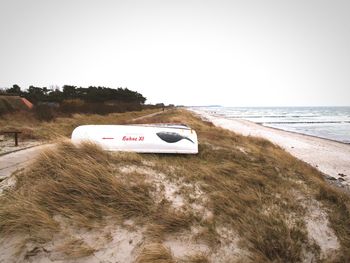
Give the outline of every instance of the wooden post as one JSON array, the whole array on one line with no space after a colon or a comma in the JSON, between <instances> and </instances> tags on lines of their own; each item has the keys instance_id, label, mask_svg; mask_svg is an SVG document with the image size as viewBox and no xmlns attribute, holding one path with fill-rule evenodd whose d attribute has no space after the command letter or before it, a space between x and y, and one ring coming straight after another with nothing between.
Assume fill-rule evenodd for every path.
<instances>
[{"instance_id":1,"label":"wooden post","mask_svg":"<svg viewBox=\"0 0 350 263\"><path fill-rule=\"evenodd\" d=\"M18 134L22 132L19 131L6 131L1 133L6 134L14 134L15 144L16 148L18 145Z\"/></svg>"},{"instance_id":2,"label":"wooden post","mask_svg":"<svg viewBox=\"0 0 350 263\"><path fill-rule=\"evenodd\" d=\"M15 146L18 146L18 132L15 132Z\"/></svg>"}]
</instances>

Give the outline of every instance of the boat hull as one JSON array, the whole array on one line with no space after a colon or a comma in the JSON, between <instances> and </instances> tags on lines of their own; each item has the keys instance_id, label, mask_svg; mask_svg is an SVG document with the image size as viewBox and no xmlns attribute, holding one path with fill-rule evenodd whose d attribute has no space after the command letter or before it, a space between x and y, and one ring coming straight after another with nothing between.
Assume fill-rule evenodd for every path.
<instances>
[{"instance_id":1,"label":"boat hull","mask_svg":"<svg viewBox=\"0 0 350 263\"><path fill-rule=\"evenodd\" d=\"M75 128L71 137L73 143L79 143L83 141L90 141L99 145L104 149L110 151L125 151L143 153L164 153L187 154L198 154L198 143L196 131L184 125L160 125L154 124L152 125L85 125Z\"/></svg>"}]
</instances>

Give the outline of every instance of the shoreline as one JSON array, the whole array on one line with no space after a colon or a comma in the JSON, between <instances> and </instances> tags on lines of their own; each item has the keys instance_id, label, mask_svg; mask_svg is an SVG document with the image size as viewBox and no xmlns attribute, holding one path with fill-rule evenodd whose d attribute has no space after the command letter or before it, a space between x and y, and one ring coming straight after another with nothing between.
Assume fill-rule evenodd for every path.
<instances>
[{"instance_id":1,"label":"shoreline","mask_svg":"<svg viewBox=\"0 0 350 263\"><path fill-rule=\"evenodd\" d=\"M326 138L314 135L306 134L293 131L286 130L279 128L274 127L266 126L261 123L255 123L251 121L247 120L248 121L255 124L271 129L274 129L280 131L291 133L299 135L303 135L309 137L320 139L332 142L334 142L346 145L350 145L350 143L348 143L340 141L334 140L335 139ZM239 120L241 119L236 119Z\"/></svg>"},{"instance_id":2,"label":"shoreline","mask_svg":"<svg viewBox=\"0 0 350 263\"><path fill-rule=\"evenodd\" d=\"M340 141L333 139L322 137L315 135L307 134L299 132L289 130L285 130L285 129L267 126L266 126L262 123L255 122L241 118L227 118L220 116L215 116L203 111L194 109L189 109L189 110L198 114L198 112L202 112L206 115L209 115L214 118L221 118L229 120L234 120L232 121L239 120L243 120L257 125L271 129L276 129L274 130L282 131L295 134L302 135L306 136L320 139L338 143L346 145L350 145L350 142L346 142ZM199 114L199 115L203 116L200 114Z\"/></svg>"},{"instance_id":3,"label":"shoreline","mask_svg":"<svg viewBox=\"0 0 350 263\"><path fill-rule=\"evenodd\" d=\"M227 118L214 116L209 113L199 110L188 109L204 119L211 122L215 125L245 136L251 136L264 138L279 146L297 158L309 164L317 169L328 177L327 179L334 182L340 186L350 188L350 144L316 136L303 134L291 131L266 126L242 119L229 119Z\"/></svg>"}]
</instances>

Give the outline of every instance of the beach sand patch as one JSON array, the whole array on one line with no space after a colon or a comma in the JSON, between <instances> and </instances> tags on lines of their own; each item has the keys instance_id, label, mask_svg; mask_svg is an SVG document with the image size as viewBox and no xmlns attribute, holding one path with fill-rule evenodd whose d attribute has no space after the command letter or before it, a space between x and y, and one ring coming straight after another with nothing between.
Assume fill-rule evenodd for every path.
<instances>
[{"instance_id":1,"label":"beach sand patch","mask_svg":"<svg viewBox=\"0 0 350 263\"><path fill-rule=\"evenodd\" d=\"M340 248L340 244L336 235L334 231L330 226L328 216L321 203L315 200L308 200L306 205L307 213L305 219L306 226L308 233L309 238L313 241L319 246L320 250L320 259L331 259L336 257L337 253Z\"/></svg>"},{"instance_id":2,"label":"beach sand patch","mask_svg":"<svg viewBox=\"0 0 350 263\"><path fill-rule=\"evenodd\" d=\"M108 262L116 258L120 262L130 263L135 261L136 257L139 253L139 249L143 241L143 231L141 228L132 230L124 228L119 225L108 225L103 228L89 230L83 229L79 229L68 227L53 237L51 241L44 244L32 243L29 237L25 238L22 236L13 236L10 238L5 238L0 241L1 250L0 257L0 262L89 262L93 263Z\"/></svg>"},{"instance_id":3,"label":"beach sand patch","mask_svg":"<svg viewBox=\"0 0 350 263\"><path fill-rule=\"evenodd\" d=\"M173 179L171 182L166 175L160 172L154 170L148 167L133 165L129 165L127 166L119 167L120 171L125 174L136 173L141 174L146 176L146 181L153 185L155 189L153 196L156 203L160 203L164 199L171 203L174 209L181 209L185 204L184 198L181 196L180 189L180 184L179 180Z\"/></svg>"}]
</instances>

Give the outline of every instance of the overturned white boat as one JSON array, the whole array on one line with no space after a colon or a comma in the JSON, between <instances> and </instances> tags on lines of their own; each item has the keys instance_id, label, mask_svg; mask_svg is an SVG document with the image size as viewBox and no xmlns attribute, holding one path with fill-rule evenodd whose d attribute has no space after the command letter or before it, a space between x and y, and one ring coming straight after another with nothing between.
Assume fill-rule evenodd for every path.
<instances>
[{"instance_id":1,"label":"overturned white boat","mask_svg":"<svg viewBox=\"0 0 350 263\"><path fill-rule=\"evenodd\" d=\"M104 149L111 151L129 151L143 153L170 153L193 154L198 154L198 144L197 135L195 131L186 125L182 124L143 124L141 125L85 125L75 128L71 138L74 143L78 143L84 141L90 141L99 144Z\"/></svg>"}]
</instances>

